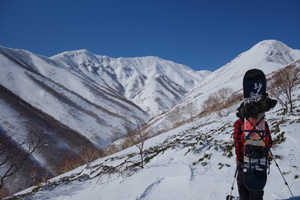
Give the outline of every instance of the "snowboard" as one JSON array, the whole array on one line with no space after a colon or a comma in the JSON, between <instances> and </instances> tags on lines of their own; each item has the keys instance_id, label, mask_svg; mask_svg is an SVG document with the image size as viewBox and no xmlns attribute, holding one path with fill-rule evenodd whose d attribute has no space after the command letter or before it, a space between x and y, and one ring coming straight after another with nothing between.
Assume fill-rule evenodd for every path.
<instances>
[{"instance_id":1,"label":"snowboard","mask_svg":"<svg viewBox=\"0 0 300 200\"><path fill-rule=\"evenodd\" d=\"M255 102L259 101L262 94L266 92L266 79L265 75L261 70L255 69L251 69L245 73L243 80L243 85L244 101L245 103L249 103L255 101Z\"/></svg>"},{"instance_id":2,"label":"snowboard","mask_svg":"<svg viewBox=\"0 0 300 200\"><path fill-rule=\"evenodd\" d=\"M257 191L263 189L266 183L267 179L267 154L265 148L265 143L264 139L265 133L265 128L264 113L260 113L255 117L244 118L244 131L243 135L244 145L243 153L244 151L243 170L243 178L245 186L250 190ZM264 74L261 70L256 69L252 69L247 71L243 79L244 104L246 106L252 102L258 102L263 94L266 93L266 78Z\"/></svg>"},{"instance_id":3,"label":"snowboard","mask_svg":"<svg viewBox=\"0 0 300 200\"><path fill-rule=\"evenodd\" d=\"M240 198L236 196L231 196L230 198L230 195L227 195L226 200L240 200Z\"/></svg>"}]
</instances>

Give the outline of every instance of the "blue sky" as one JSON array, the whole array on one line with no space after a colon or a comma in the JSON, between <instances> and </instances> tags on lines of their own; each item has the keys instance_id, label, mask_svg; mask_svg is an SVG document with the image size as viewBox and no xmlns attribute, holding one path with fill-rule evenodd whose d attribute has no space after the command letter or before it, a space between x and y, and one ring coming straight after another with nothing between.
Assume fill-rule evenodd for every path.
<instances>
[{"instance_id":1,"label":"blue sky","mask_svg":"<svg viewBox=\"0 0 300 200\"><path fill-rule=\"evenodd\" d=\"M267 39L275 39L281 41L294 49L300 49L300 1L296 0L217 0L104 0L17 0L0 0L0 45L13 48L28 50L36 54L51 56L66 51L82 49L86 49L98 55L105 55L113 57L135 57L152 55L186 65L196 70L209 70L214 71L229 62L241 53L249 49L260 41Z\"/></svg>"}]
</instances>

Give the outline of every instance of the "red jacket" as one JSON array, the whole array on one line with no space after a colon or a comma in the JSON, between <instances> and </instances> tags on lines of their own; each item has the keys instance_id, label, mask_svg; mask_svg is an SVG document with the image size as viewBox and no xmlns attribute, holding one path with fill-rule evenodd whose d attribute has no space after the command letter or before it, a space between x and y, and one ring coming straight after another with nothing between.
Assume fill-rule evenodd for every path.
<instances>
[{"instance_id":1,"label":"red jacket","mask_svg":"<svg viewBox=\"0 0 300 200\"><path fill-rule=\"evenodd\" d=\"M239 119L235 122L234 127L234 131L233 135L234 141L235 146L236 160L242 160L243 158L243 141L242 137L243 131L244 122L240 119ZM266 132L265 137L265 141L266 147L271 148L271 147L273 144L273 140L272 140L268 124L265 121L265 130Z\"/></svg>"}]
</instances>

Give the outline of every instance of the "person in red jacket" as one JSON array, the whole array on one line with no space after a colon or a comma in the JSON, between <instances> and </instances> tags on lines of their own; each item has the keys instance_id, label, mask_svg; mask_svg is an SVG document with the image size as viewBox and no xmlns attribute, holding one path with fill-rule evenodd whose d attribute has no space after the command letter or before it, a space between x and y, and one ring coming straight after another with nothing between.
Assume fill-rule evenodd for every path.
<instances>
[{"instance_id":1,"label":"person in red jacket","mask_svg":"<svg viewBox=\"0 0 300 200\"><path fill-rule=\"evenodd\" d=\"M259 191L252 191L247 188L244 184L242 176L243 155L243 132L244 120L242 119L238 119L234 124L234 135L233 135L235 147L236 159L238 169L238 173L237 182L240 198L240 200L262 200L263 198L264 191L263 190ZM265 132L266 130L265 138L265 142L267 149L271 148L273 141L271 137L269 127L266 121L265 123Z\"/></svg>"}]
</instances>

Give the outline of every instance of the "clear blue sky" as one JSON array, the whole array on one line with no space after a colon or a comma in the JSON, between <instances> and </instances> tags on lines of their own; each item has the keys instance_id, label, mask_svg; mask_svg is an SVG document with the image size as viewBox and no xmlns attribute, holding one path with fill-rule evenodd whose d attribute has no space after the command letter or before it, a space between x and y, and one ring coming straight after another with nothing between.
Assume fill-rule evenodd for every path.
<instances>
[{"instance_id":1,"label":"clear blue sky","mask_svg":"<svg viewBox=\"0 0 300 200\"><path fill-rule=\"evenodd\" d=\"M86 49L98 55L105 55L113 57L132 57L152 55L186 65L196 70L201 70L205 69L213 71L221 67L240 54L249 49L257 43L266 39L276 39L295 49L300 49L300 0L294 0L204 0L83 0L0 0L0 45L13 48L28 50L36 54L51 56L66 51L82 49Z\"/></svg>"}]
</instances>

